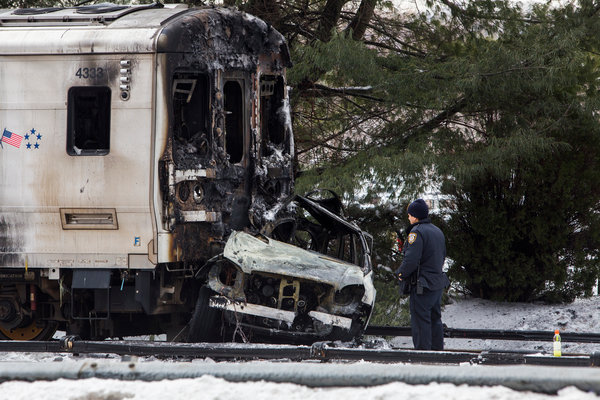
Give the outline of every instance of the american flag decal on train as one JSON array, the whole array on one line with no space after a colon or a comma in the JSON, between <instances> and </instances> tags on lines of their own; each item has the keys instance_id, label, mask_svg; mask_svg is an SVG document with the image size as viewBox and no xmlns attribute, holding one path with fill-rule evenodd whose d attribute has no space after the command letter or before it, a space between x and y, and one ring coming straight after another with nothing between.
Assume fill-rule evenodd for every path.
<instances>
[{"instance_id":1,"label":"american flag decal on train","mask_svg":"<svg viewBox=\"0 0 600 400\"><path fill-rule=\"evenodd\" d=\"M5 143L15 147L18 148L20 147L23 138L24 137L9 131L5 128L3 132L2 137L0 141L0 143Z\"/></svg>"}]
</instances>

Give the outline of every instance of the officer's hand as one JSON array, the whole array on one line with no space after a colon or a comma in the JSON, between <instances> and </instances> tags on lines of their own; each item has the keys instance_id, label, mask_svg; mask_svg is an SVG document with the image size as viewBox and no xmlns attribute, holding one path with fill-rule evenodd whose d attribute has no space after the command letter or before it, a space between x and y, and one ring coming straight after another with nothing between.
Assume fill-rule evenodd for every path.
<instances>
[{"instance_id":1,"label":"officer's hand","mask_svg":"<svg viewBox=\"0 0 600 400\"><path fill-rule=\"evenodd\" d=\"M398 280L401 281L402 281L402 273L398 273Z\"/></svg>"}]
</instances>

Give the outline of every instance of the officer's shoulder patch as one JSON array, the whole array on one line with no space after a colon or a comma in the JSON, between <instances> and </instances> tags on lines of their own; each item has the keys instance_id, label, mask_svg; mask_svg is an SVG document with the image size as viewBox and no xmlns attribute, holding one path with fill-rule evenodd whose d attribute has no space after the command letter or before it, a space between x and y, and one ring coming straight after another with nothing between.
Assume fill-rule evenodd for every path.
<instances>
[{"instance_id":1,"label":"officer's shoulder patch","mask_svg":"<svg viewBox=\"0 0 600 400\"><path fill-rule=\"evenodd\" d=\"M410 244L414 243L417 237L417 233L415 232L410 232L407 239L409 243Z\"/></svg>"}]
</instances>

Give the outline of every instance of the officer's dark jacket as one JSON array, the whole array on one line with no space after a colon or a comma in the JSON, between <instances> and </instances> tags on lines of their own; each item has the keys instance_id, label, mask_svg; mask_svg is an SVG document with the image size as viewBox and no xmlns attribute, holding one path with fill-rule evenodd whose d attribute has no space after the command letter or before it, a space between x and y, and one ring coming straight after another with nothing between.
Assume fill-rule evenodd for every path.
<instances>
[{"instance_id":1,"label":"officer's dark jacket","mask_svg":"<svg viewBox=\"0 0 600 400\"><path fill-rule=\"evenodd\" d=\"M446 254L445 237L441 230L436 226L432 224L430 219L426 218L417 222L411 226L409 236L404 245L403 251L404 255L403 261L396 274L400 273L403 280L407 279L420 268L419 274L418 278L424 288L431 290L439 290L448 286L449 282L447 276L442 270Z\"/></svg>"}]
</instances>

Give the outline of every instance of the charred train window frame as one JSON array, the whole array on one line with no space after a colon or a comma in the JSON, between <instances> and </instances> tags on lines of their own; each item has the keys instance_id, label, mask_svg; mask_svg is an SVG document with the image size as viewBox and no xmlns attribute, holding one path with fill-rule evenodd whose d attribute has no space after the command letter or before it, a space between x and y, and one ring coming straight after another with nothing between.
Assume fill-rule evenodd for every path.
<instances>
[{"instance_id":1,"label":"charred train window frame","mask_svg":"<svg viewBox=\"0 0 600 400\"><path fill-rule=\"evenodd\" d=\"M70 88L68 92L67 119L67 153L71 156L103 156L109 154L110 150L111 95L111 89L106 86L75 86Z\"/></svg>"},{"instance_id":2,"label":"charred train window frame","mask_svg":"<svg viewBox=\"0 0 600 400\"><path fill-rule=\"evenodd\" d=\"M181 146L185 147L186 152L194 152L200 155L206 155L210 147L209 123L210 117L210 84L208 75L204 73L176 73L173 77L172 93L174 122L173 129L173 137Z\"/></svg>"},{"instance_id":3,"label":"charred train window frame","mask_svg":"<svg viewBox=\"0 0 600 400\"><path fill-rule=\"evenodd\" d=\"M268 75L263 75L260 79L260 110L262 146L262 154L268 156L272 151L269 145L279 146L285 142L285 121L282 121L281 109L284 105L285 91L284 85L284 80L282 76Z\"/></svg>"},{"instance_id":4,"label":"charred train window frame","mask_svg":"<svg viewBox=\"0 0 600 400\"><path fill-rule=\"evenodd\" d=\"M226 79L223 84L224 109L225 117L225 149L231 164L240 164L244 160L245 150L245 133L246 129L245 98L245 85L243 80L235 79ZM238 90L238 93L234 93L233 90Z\"/></svg>"}]
</instances>

